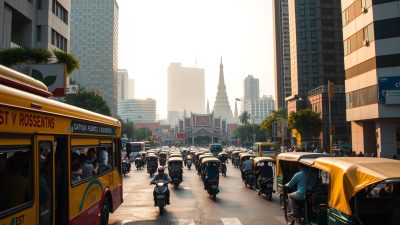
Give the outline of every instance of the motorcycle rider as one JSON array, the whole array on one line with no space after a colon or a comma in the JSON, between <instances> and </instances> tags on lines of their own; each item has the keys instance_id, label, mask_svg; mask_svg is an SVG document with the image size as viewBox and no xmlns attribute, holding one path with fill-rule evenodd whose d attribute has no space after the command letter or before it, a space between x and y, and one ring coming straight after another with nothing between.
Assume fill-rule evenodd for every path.
<instances>
[{"instance_id":1,"label":"motorcycle rider","mask_svg":"<svg viewBox=\"0 0 400 225\"><path fill-rule=\"evenodd\" d=\"M168 181L166 182L169 183L172 181L169 175L165 173L165 169L163 166L159 166L158 168L158 172L152 179L150 183L151 184L156 184L158 180ZM166 198L166 204L169 205L170 203L170 192L168 188L167 187ZM157 200L156 192L154 191L153 190L154 206L157 206L156 202Z\"/></svg>"},{"instance_id":2,"label":"motorcycle rider","mask_svg":"<svg viewBox=\"0 0 400 225\"><path fill-rule=\"evenodd\" d=\"M242 173L242 179L245 180L246 176L247 173L252 171L253 167L253 161L251 157L248 158L248 159L244 161L241 169Z\"/></svg>"},{"instance_id":3,"label":"motorcycle rider","mask_svg":"<svg viewBox=\"0 0 400 225\"><path fill-rule=\"evenodd\" d=\"M287 188L294 188L296 185L296 191L289 194L288 195L288 199L292 209L292 213L288 213L294 216L298 216L298 208L297 201L305 201L306 189L309 188L309 189L316 184L317 180L317 178L316 174L307 170L306 166L300 163L299 164L299 170L285 186Z\"/></svg>"},{"instance_id":4,"label":"motorcycle rider","mask_svg":"<svg viewBox=\"0 0 400 225\"><path fill-rule=\"evenodd\" d=\"M219 174L218 165L212 164L208 164L210 165L205 166L204 171L204 189L208 190L207 189L207 187L208 181L209 179L213 179L218 178Z\"/></svg>"},{"instance_id":5,"label":"motorcycle rider","mask_svg":"<svg viewBox=\"0 0 400 225\"><path fill-rule=\"evenodd\" d=\"M157 161L153 158L152 158L148 160L147 167L147 172L151 171L150 170L150 168L159 166L157 165Z\"/></svg>"}]
</instances>

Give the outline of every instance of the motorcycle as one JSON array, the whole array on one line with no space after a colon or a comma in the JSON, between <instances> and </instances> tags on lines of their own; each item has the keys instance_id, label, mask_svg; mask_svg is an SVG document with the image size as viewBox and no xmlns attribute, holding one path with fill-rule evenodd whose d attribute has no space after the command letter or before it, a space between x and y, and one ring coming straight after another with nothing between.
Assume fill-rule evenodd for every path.
<instances>
[{"instance_id":1,"label":"motorcycle","mask_svg":"<svg viewBox=\"0 0 400 225\"><path fill-rule=\"evenodd\" d=\"M191 158L190 160L189 158L187 161L186 159L186 164L188 169L191 170L192 162Z\"/></svg>"},{"instance_id":2,"label":"motorcycle","mask_svg":"<svg viewBox=\"0 0 400 225\"><path fill-rule=\"evenodd\" d=\"M222 175L226 177L227 167L225 162L222 162L221 165L221 169L220 167L221 173Z\"/></svg>"},{"instance_id":3,"label":"motorcycle","mask_svg":"<svg viewBox=\"0 0 400 225\"><path fill-rule=\"evenodd\" d=\"M131 166L131 165L128 158L125 157L122 162L122 171L124 176L130 172Z\"/></svg>"},{"instance_id":4,"label":"motorcycle","mask_svg":"<svg viewBox=\"0 0 400 225\"><path fill-rule=\"evenodd\" d=\"M245 172L244 173L245 184L247 187L248 185L251 190L253 188L254 180L254 175L252 171L247 171Z\"/></svg>"},{"instance_id":5,"label":"motorcycle","mask_svg":"<svg viewBox=\"0 0 400 225\"><path fill-rule=\"evenodd\" d=\"M258 195L265 194L266 197L270 202L272 198L273 188L273 178L268 178L260 177L259 180L260 188L259 186L258 192L257 190Z\"/></svg>"},{"instance_id":6,"label":"motorcycle","mask_svg":"<svg viewBox=\"0 0 400 225\"><path fill-rule=\"evenodd\" d=\"M178 172L173 172L169 174L171 178L172 182L172 183L175 187L179 186L179 185L182 181L182 173Z\"/></svg>"},{"instance_id":7,"label":"motorcycle","mask_svg":"<svg viewBox=\"0 0 400 225\"><path fill-rule=\"evenodd\" d=\"M138 171L143 165L143 159L141 158L135 158L135 164Z\"/></svg>"},{"instance_id":8,"label":"motorcycle","mask_svg":"<svg viewBox=\"0 0 400 225\"><path fill-rule=\"evenodd\" d=\"M156 185L154 189L154 191L156 195L156 206L160 208L159 209L160 214L163 214L164 208L166 206L167 200L167 196L166 194L168 190L168 182L163 180L158 180L157 182L156 180Z\"/></svg>"},{"instance_id":9,"label":"motorcycle","mask_svg":"<svg viewBox=\"0 0 400 225\"><path fill-rule=\"evenodd\" d=\"M153 164L155 165L149 165L148 168L148 172L150 177L151 177L156 173L157 165Z\"/></svg>"},{"instance_id":10,"label":"motorcycle","mask_svg":"<svg viewBox=\"0 0 400 225\"><path fill-rule=\"evenodd\" d=\"M216 200L216 196L219 192L219 187L218 189L219 183L218 177L217 179L210 179L206 181L206 190L209 195L213 197L211 198L215 201Z\"/></svg>"}]
</instances>

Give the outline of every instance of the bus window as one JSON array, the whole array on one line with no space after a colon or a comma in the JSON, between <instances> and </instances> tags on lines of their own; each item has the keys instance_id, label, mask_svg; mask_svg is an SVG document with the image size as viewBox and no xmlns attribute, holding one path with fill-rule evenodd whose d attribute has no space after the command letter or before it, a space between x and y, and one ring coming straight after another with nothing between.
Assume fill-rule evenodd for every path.
<instances>
[{"instance_id":1,"label":"bus window","mask_svg":"<svg viewBox=\"0 0 400 225\"><path fill-rule=\"evenodd\" d=\"M100 175L113 168L113 150L114 148L112 144L104 144L106 145L94 146L85 146L73 147L71 150L71 181L73 184L86 179L90 178L94 176Z\"/></svg>"},{"instance_id":2,"label":"bus window","mask_svg":"<svg viewBox=\"0 0 400 225\"><path fill-rule=\"evenodd\" d=\"M27 146L0 146L0 180L2 181L0 187L0 216L3 212L25 205L33 200L33 162L32 145Z\"/></svg>"}]
</instances>

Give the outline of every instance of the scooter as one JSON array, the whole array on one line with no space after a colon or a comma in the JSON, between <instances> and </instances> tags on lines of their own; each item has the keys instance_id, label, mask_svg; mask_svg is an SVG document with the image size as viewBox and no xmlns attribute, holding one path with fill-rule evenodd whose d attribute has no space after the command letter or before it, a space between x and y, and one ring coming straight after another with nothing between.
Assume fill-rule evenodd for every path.
<instances>
[{"instance_id":1,"label":"scooter","mask_svg":"<svg viewBox=\"0 0 400 225\"><path fill-rule=\"evenodd\" d=\"M187 167L190 171L191 170L192 162L192 160L191 159L187 159L186 162Z\"/></svg>"},{"instance_id":2,"label":"scooter","mask_svg":"<svg viewBox=\"0 0 400 225\"><path fill-rule=\"evenodd\" d=\"M131 165L128 158L125 157L122 162L122 171L124 176L130 172L131 166Z\"/></svg>"},{"instance_id":3,"label":"scooter","mask_svg":"<svg viewBox=\"0 0 400 225\"><path fill-rule=\"evenodd\" d=\"M182 174L183 173L177 171L173 172L169 174L172 181L172 185L173 184L175 188L182 182Z\"/></svg>"},{"instance_id":4,"label":"scooter","mask_svg":"<svg viewBox=\"0 0 400 225\"><path fill-rule=\"evenodd\" d=\"M273 178L268 178L260 177L259 180L260 186L258 190L257 191L258 195L265 194L265 196L270 202L272 198L273 188Z\"/></svg>"},{"instance_id":5,"label":"scooter","mask_svg":"<svg viewBox=\"0 0 400 225\"><path fill-rule=\"evenodd\" d=\"M144 162L142 158L135 158L135 164L138 171L143 165L143 161Z\"/></svg>"},{"instance_id":6,"label":"scooter","mask_svg":"<svg viewBox=\"0 0 400 225\"><path fill-rule=\"evenodd\" d=\"M148 165L148 172L150 177L151 177L155 174L157 167L156 165Z\"/></svg>"},{"instance_id":7,"label":"scooter","mask_svg":"<svg viewBox=\"0 0 400 225\"><path fill-rule=\"evenodd\" d=\"M214 201L216 200L216 196L219 192L219 190L218 185L219 187L219 182L218 178L214 179L210 179L206 181L206 189L207 193L211 196Z\"/></svg>"},{"instance_id":8,"label":"scooter","mask_svg":"<svg viewBox=\"0 0 400 225\"><path fill-rule=\"evenodd\" d=\"M157 182L156 180L156 185L154 191L156 195L156 206L160 208L159 209L160 214L163 214L164 210L165 205L166 207L166 202L167 198L166 194L168 190L168 184L169 182L162 180L158 180Z\"/></svg>"}]
</instances>

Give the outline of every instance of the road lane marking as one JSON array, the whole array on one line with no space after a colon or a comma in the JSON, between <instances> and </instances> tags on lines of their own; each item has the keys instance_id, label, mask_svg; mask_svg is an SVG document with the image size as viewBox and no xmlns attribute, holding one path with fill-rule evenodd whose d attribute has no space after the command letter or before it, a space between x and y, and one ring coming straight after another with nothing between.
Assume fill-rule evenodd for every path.
<instances>
[{"instance_id":1,"label":"road lane marking","mask_svg":"<svg viewBox=\"0 0 400 225\"><path fill-rule=\"evenodd\" d=\"M225 225L242 225L239 219L235 217L236 218L221 218L222 223Z\"/></svg>"}]
</instances>

